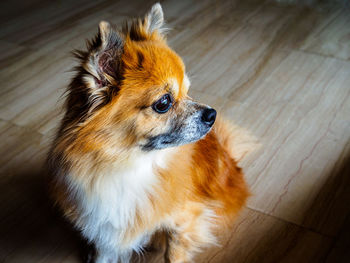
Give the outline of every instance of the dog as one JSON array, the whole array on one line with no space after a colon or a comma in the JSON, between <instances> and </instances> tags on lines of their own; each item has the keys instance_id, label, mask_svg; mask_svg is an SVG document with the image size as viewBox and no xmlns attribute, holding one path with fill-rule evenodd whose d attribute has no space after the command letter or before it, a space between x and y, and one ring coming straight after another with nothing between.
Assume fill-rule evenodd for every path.
<instances>
[{"instance_id":1,"label":"dog","mask_svg":"<svg viewBox=\"0 0 350 263\"><path fill-rule=\"evenodd\" d=\"M203 247L218 243L215 234L216 226L226 218L233 218L244 205L249 194L242 170L237 164L232 146L234 138L226 122L216 117L217 113L213 108L195 101L187 95L190 84L182 59L166 44L162 6L157 2L143 19L137 19L125 24L121 30L114 29L108 22L100 21L98 35L87 44L87 50L74 52L80 62L76 69L76 73L67 90L65 113L48 157L48 164L50 175L51 195L66 217L96 249L94 263L129 262L133 252L141 252L156 231L166 231L169 237L165 260L172 263L191 262L195 254Z\"/></svg>"}]
</instances>

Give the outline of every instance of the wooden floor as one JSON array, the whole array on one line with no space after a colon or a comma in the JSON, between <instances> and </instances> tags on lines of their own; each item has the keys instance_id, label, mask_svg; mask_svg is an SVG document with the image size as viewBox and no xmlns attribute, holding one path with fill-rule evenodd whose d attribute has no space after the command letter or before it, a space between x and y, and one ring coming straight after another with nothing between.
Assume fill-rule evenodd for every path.
<instances>
[{"instance_id":1,"label":"wooden floor","mask_svg":"<svg viewBox=\"0 0 350 263\"><path fill-rule=\"evenodd\" d=\"M165 0L162 4L170 29L169 44L183 57L192 80L190 95L196 99L214 106L228 118L251 131L263 146L241 162L253 195L233 227L221 230L221 247L206 249L194 262L218 263L283 262L350 262L350 27L350 9L330 4L309 8L305 6L279 5L271 1L198 1ZM0 170L0 262L46 263L67 262L81 262L81 243L78 236L51 208L45 193L45 175L41 169L52 136L61 116L62 94L72 75L70 70L75 64L69 53L72 49L84 47L84 39L94 36L99 21L104 19L119 25L126 17L142 15L151 5L153 1L81 0L74 1L2 0L0 4ZM148 255L160 259L161 252ZM146 254L142 262L149 261Z\"/></svg>"}]
</instances>

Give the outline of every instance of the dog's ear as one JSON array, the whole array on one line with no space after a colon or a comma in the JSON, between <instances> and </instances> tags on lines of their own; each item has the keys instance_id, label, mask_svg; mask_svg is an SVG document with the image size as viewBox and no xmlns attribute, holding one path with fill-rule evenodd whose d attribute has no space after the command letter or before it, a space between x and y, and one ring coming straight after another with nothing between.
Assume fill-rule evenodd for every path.
<instances>
[{"instance_id":1,"label":"dog's ear","mask_svg":"<svg viewBox=\"0 0 350 263\"><path fill-rule=\"evenodd\" d=\"M84 66L85 69L97 79L97 81L104 85L110 84L115 85L118 80L118 75L120 72L121 61L121 57L123 49L123 45L124 41L120 33L113 29L108 22L102 21L99 24L99 31L97 36L95 40L89 43L88 47L89 51L88 58Z\"/></svg>"},{"instance_id":2,"label":"dog's ear","mask_svg":"<svg viewBox=\"0 0 350 263\"><path fill-rule=\"evenodd\" d=\"M114 30L108 22L102 21L99 24L99 31L96 37L87 44L88 51L76 51L75 54L82 62L82 68L87 72L83 75L82 79L87 89L86 91L89 99L90 111L94 110L97 107L104 104L110 100L112 95L119 90L119 83L121 79L122 70L121 67L121 58L123 50L124 40L122 36L118 31Z\"/></svg>"},{"instance_id":3,"label":"dog's ear","mask_svg":"<svg viewBox=\"0 0 350 263\"><path fill-rule=\"evenodd\" d=\"M152 7L150 11L145 15L144 19L139 19L133 21L130 27L127 24L124 28L124 33L129 36L131 40L137 41L150 40L164 40L165 36L164 34L166 30L164 27L164 16L162 8L160 4L156 2Z\"/></svg>"},{"instance_id":4,"label":"dog's ear","mask_svg":"<svg viewBox=\"0 0 350 263\"><path fill-rule=\"evenodd\" d=\"M153 5L151 9L146 15L144 19L144 25L146 32L150 35L155 32L157 31L157 33L162 34L162 33L164 30L163 26L164 24L164 16L162 8L160 4L161 3L157 3Z\"/></svg>"}]
</instances>

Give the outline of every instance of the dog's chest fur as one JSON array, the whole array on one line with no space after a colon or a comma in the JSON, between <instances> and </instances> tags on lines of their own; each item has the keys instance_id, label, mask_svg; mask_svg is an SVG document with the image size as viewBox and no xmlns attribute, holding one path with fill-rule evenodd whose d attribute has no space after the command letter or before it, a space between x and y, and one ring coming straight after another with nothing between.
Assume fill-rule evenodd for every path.
<instances>
[{"instance_id":1,"label":"dog's chest fur","mask_svg":"<svg viewBox=\"0 0 350 263\"><path fill-rule=\"evenodd\" d=\"M96 174L96 178L90 186L90 189L84 189L78 187L78 192L80 209L78 225L82 230L83 235L91 241L103 241L107 247L116 248L121 248L124 243L125 232L132 227L138 209L149 212L153 208L151 204L150 197L154 192L154 188L159 182L154 170L155 166L165 167L165 153L162 151L155 154L151 153L138 158L134 161L132 166L124 169L118 169L118 167L112 167L109 169L103 169L100 174ZM134 250L138 251L147 240L149 233L143 233L130 243L126 244L125 250Z\"/></svg>"}]
</instances>

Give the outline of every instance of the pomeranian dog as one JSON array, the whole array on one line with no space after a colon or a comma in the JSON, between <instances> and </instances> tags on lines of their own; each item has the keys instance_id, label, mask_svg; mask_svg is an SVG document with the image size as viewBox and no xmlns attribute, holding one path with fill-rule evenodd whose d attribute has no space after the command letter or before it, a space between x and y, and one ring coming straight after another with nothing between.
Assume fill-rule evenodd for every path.
<instances>
[{"instance_id":1,"label":"pomeranian dog","mask_svg":"<svg viewBox=\"0 0 350 263\"><path fill-rule=\"evenodd\" d=\"M165 258L168 263L190 262L201 247L216 243L215 228L223 218L232 218L245 203L249 193L241 170L237 165L232 148L233 136L224 121L216 120L216 112L213 108L196 102L187 95L190 84L183 61L166 43L163 27L163 12L160 4L155 4L143 19L134 20L119 31L106 22L100 22L98 35L88 43L86 51L75 51L80 63L76 69L77 73L68 88L64 117L48 157L48 164L51 176L52 196L67 218L96 249L94 263L129 262L133 252L140 252L156 231L167 231L169 238Z\"/></svg>"}]
</instances>

